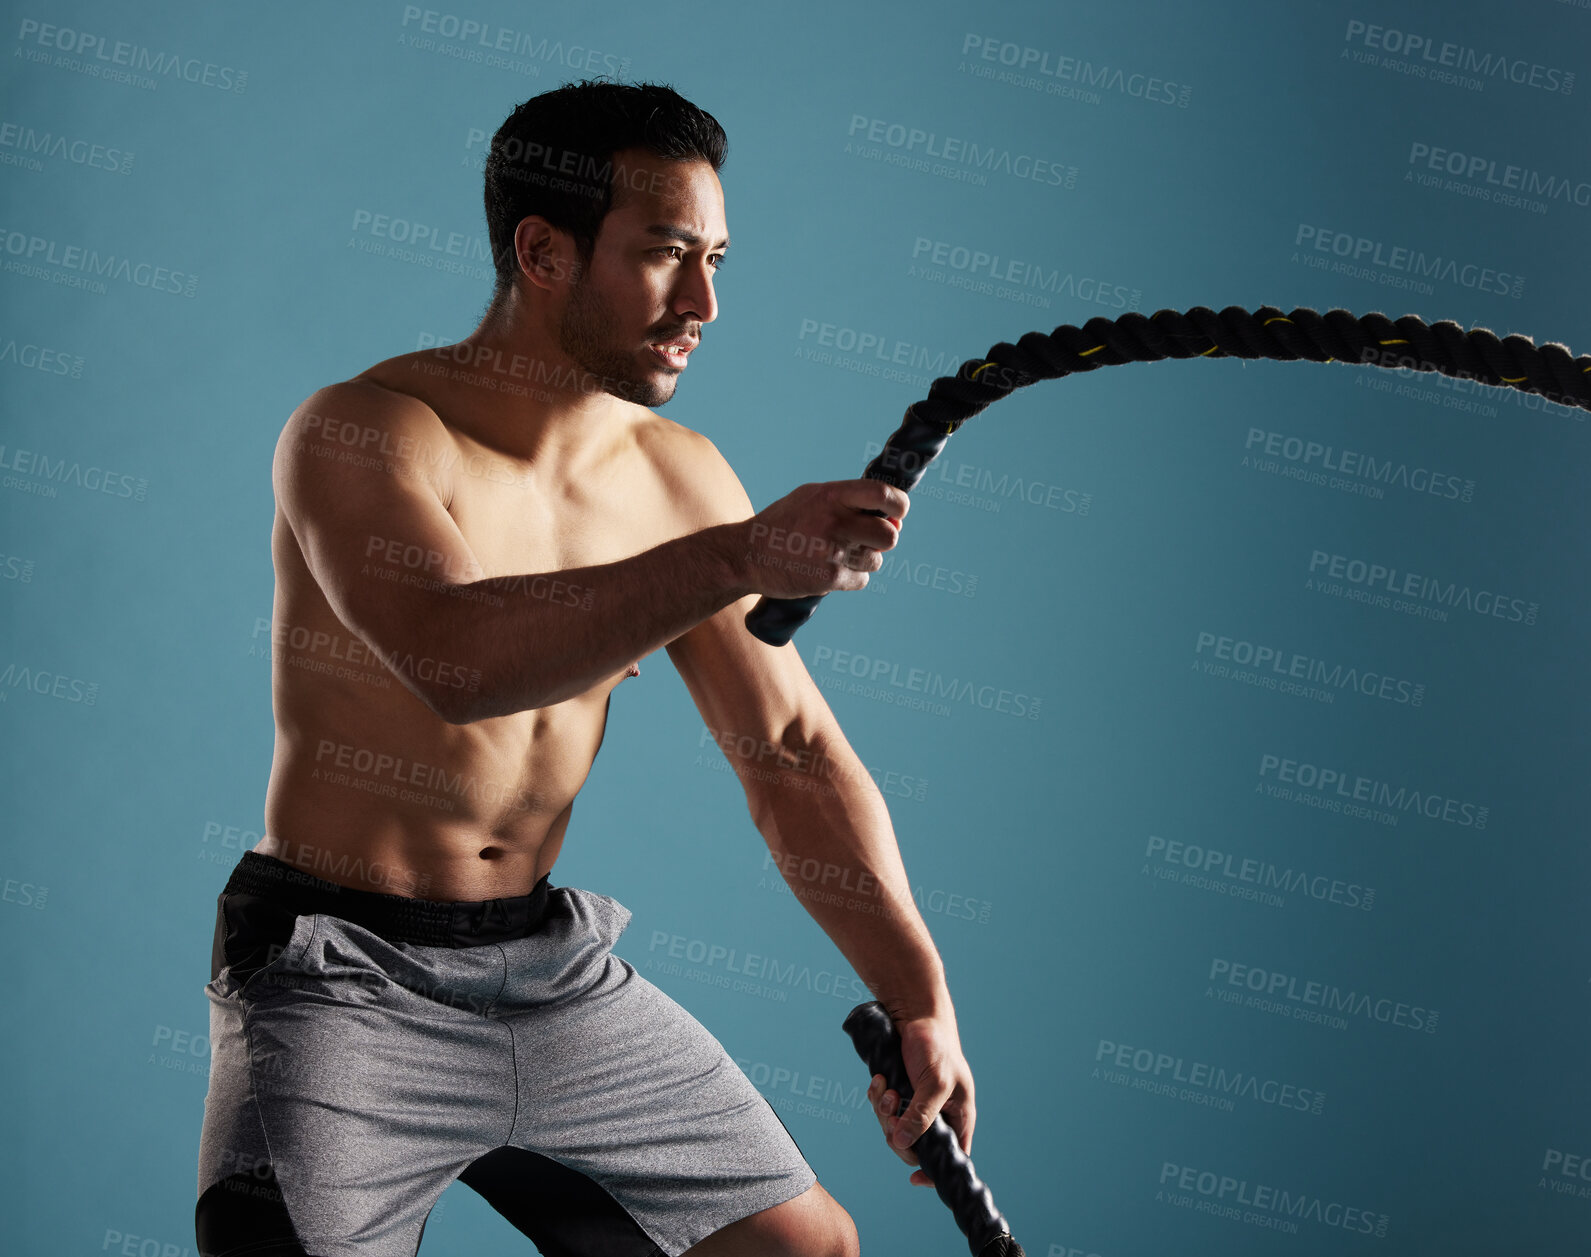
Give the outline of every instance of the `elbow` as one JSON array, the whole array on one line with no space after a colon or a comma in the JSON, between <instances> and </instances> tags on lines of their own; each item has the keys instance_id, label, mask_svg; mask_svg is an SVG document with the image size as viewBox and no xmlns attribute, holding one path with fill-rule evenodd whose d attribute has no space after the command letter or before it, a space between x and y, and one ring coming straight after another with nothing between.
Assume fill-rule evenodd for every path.
<instances>
[{"instance_id":1,"label":"elbow","mask_svg":"<svg viewBox=\"0 0 1591 1257\"><path fill-rule=\"evenodd\" d=\"M462 695L455 691L447 689L433 690L425 700L435 715L450 725L464 725L472 723L479 719L472 696Z\"/></svg>"},{"instance_id":2,"label":"elbow","mask_svg":"<svg viewBox=\"0 0 1591 1257\"><path fill-rule=\"evenodd\" d=\"M439 666L422 690L416 691L433 713L451 725L463 725L473 723L498 713L491 710L492 693L486 688L482 671L478 669Z\"/></svg>"},{"instance_id":3,"label":"elbow","mask_svg":"<svg viewBox=\"0 0 1591 1257\"><path fill-rule=\"evenodd\" d=\"M743 779L742 783L745 790L748 812L755 828L773 847L778 834L777 814L770 798L765 792L752 790Z\"/></svg>"},{"instance_id":4,"label":"elbow","mask_svg":"<svg viewBox=\"0 0 1591 1257\"><path fill-rule=\"evenodd\" d=\"M476 632L482 621L461 617L453 607L445 619L442 612L428 622L422 638L425 646L416 657L423 659L430 675L415 678L415 692L438 717L450 724L463 725L555 704L582 692L577 686L555 684L542 668L532 668L525 659L502 656L499 644L484 631Z\"/></svg>"},{"instance_id":5,"label":"elbow","mask_svg":"<svg viewBox=\"0 0 1591 1257\"><path fill-rule=\"evenodd\" d=\"M433 684L423 696L423 700L437 716L452 725L466 725L493 718L511 715L517 712L550 705L562 699L555 695L524 701L509 701L499 692L486 690L480 683L480 676L471 673L471 682L459 688Z\"/></svg>"},{"instance_id":6,"label":"elbow","mask_svg":"<svg viewBox=\"0 0 1591 1257\"><path fill-rule=\"evenodd\" d=\"M434 716L448 724L459 725L470 723L479 718L477 707L479 696L445 684L440 684L434 679L422 681L411 673L407 675L392 669L405 689Z\"/></svg>"},{"instance_id":7,"label":"elbow","mask_svg":"<svg viewBox=\"0 0 1591 1257\"><path fill-rule=\"evenodd\" d=\"M449 724L462 725L483 718L483 670L439 659L435 653L429 651L410 667L410 675L404 679L414 693L435 715Z\"/></svg>"}]
</instances>

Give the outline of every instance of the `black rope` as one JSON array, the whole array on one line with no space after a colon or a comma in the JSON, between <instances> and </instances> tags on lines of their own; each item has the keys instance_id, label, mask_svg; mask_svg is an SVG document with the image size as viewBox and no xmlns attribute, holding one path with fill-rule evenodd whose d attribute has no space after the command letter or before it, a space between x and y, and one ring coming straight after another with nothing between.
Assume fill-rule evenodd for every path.
<instances>
[{"instance_id":1,"label":"black rope","mask_svg":"<svg viewBox=\"0 0 1591 1257\"><path fill-rule=\"evenodd\" d=\"M1183 313L1165 308L1148 317L1135 312L1023 335L1017 343L999 342L983 358L964 361L955 375L936 378L926 399L911 405L901 426L863 474L907 490L914 486L947 437L969 418L1019 387L1111 365L1176 359L1230 357L1342 363L1431 372L1539 394L1561 404L1591 409L1591 356L1573 357L1565 346L1553 342L1539 345L1524 335L1496 336L1486 327L1466 331L1452 320L1428 324L1413 314L1393 320L1374 312L1359 317L1339 308L1322 313L1301 306L1289 314L1269 305L1250 311L1234 305L1219 312L1200 306Z\"/></svg>"},{"instance_id":2,"label":"black rope","mask_svg":"<svg viewBox=\"0 0 1591 1257\"><path fill-rule=\"evenodd\" d=\"M902 423L862 474L910 491L961 423L1019 387L1105 366L1177 358L1261 358L1285 361L1333 362L1430 372L1538 394L1562 405L1591 409L1591 356L1573 357L1565 346L1551 342L1537 345L1527 336L1512 334L1500 339L1487 328L1464 329L1452 320L1428 324L1413 314L1392 320L1379 312L1358 316L1340 308L1321 313L1301 306L1288 314L1268 305L1251 311L1233 305L1218 313L1204 306L1181 312L1163 309L1148 317L1135 312L1024 335L1017 343L999 342L984 357L963 362L955 375L936 378L927 398L908 407ZM790 599L761 598L746 618L747 629L767 644L783 646L814 611L823 595Z\"/></svg>"}]
</instances>

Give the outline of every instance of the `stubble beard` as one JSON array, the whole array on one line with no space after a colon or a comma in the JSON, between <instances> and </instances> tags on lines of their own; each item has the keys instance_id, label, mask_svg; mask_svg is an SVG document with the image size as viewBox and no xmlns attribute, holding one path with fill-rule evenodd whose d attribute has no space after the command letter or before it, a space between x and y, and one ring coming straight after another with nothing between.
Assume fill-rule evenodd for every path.
<instances>
[{"instance_id":1,"label":"stubble beard","mask_svg":"<svg viewBox=\"0 0 1591 1257\"><path fill-rule=\"evenodd\" d=\"M654 374L642 372L631 357L612 341L610 330L617 321L607 300L586 281L582 268L575 278L558 327L560 349L592 377L582 381L582 389L596 389L644 407L659 407L671 399L677 386L677 376L669 375L660 381Z\"/></svg>"}]
</instances>

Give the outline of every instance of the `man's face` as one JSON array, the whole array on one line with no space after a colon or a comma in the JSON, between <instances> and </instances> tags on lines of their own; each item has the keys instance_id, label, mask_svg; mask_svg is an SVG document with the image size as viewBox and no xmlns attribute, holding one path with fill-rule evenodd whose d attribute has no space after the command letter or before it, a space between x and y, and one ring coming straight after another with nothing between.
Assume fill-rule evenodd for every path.
<instances>
[{"instance_id":1,"label":"man's face","mask_svg":"<svg viewBox=\"0 0 1591 1257\"><path fill-rule=\"evenodd\" d=\"M722 190L714 171L706 161L668 162L635 149L614 154L614 205L601 224L590 261L571 287L559 324L560 348L582 367L601 379L602 390L645 407L659 406L668 401L705 324L717 317L713 275L728 246Z\"/></svg>"}]
</instances>

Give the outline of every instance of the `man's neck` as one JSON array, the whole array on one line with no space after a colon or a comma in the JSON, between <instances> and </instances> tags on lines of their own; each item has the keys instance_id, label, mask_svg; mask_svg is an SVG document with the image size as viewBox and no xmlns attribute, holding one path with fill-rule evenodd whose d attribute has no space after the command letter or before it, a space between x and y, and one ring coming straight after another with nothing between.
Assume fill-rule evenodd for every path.
<instances>
[{"instance_id":1,"label":"man's neck","mask_svg":"<svg viewBox=\"0 0 1591 1257\"><path fill-rule=\"evenodd\" d=\"M517 314L489 312L474 332L441 352L470 389L471 403L454 424L472 438L515 459L568 466L579 462L633 416L633 407L608 392L561 349L554 333Z\"/></svg>"}]
</instances>

